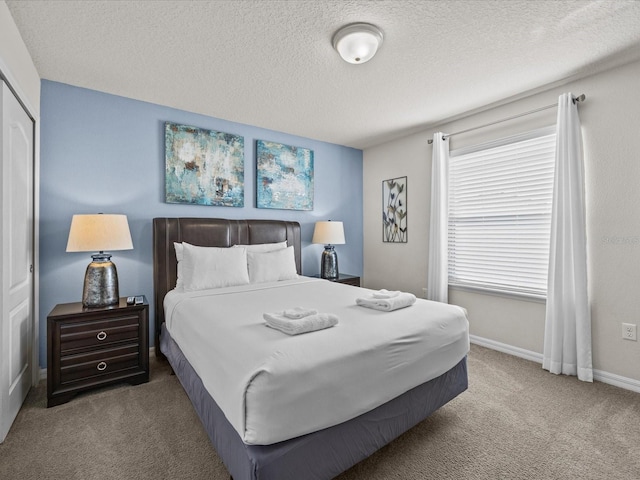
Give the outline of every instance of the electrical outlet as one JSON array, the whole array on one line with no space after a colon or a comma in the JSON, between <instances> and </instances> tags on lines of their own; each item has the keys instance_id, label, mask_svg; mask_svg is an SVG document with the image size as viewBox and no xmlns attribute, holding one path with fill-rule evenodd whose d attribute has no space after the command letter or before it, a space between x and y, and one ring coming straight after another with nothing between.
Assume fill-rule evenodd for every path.
<instances>
[{"instance_id":1,"label":"electrical outlet","mask_svg":"<svg viewBox=\"0 0 640 480\"><path fill-rule=\"evenodd\" d=\"M635 324L623 323L622 326L622 338L627 340L636 341L637 341L636 325Z\"/></svg>"}]
</instances>

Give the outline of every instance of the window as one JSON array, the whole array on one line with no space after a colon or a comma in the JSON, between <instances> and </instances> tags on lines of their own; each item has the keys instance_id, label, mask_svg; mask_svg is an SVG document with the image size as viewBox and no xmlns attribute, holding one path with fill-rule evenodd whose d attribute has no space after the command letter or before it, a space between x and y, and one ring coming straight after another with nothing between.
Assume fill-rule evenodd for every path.
<instances>
[{"instance_id":1,"label":"window","mask_svg":"<svg viewBox=\"0 0 640 480\"><path fill-rule=\"evenodd\" d=\"M452 151L450 155L449 178L449 285L542 298L546 297L555 152L555 126L469 148Z\"/></svg>"}]
</instances>

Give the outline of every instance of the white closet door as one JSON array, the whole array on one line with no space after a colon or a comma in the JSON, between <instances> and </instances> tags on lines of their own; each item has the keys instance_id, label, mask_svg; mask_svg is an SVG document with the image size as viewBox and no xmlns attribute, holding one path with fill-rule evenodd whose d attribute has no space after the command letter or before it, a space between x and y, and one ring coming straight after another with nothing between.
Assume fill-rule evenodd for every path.
<instances>
[{"instance_id":1,"label":"white closet door","mask_svg":"<svg viewBox=\"0 0 640 480\"><path fill-rule=\"evenodd\" d=\"M33 122L3 81L2 86L2 134L0 138L2 157L0 206L2 214L0 243L1 247L0 266L1 271L0 366L0 443L4 440L30 388L32 379L33 313L33 160Z\"/></svg>"}]
</instances>

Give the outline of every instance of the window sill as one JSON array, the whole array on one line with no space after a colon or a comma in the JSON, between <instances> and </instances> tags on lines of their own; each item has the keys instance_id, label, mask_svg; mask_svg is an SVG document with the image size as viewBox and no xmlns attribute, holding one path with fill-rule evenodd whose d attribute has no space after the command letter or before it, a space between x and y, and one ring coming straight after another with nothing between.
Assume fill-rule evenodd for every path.
<instances>
[{"instance_id":1,"label":"window sill","mask_svg":"<svg viewBox=\"0 0 640 480\"><path fill-rule=\"evenodd\" d=\"M530 294L510 292L499 290L494 290L494 289L471 286L449 284L449 289L479 294L497 296L517 300L539 303L546 303L546 297Z\"/></svg>"}]
</instances>

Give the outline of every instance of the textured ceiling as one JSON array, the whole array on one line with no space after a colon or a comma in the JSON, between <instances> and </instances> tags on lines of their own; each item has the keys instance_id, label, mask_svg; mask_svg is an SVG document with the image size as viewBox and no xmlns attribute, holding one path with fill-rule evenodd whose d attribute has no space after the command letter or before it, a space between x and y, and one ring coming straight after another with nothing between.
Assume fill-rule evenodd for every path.
<instances>
[{"instance_id":1,"label":"textured ceiling","mask_svg":"<svg viewBox=\"0 0 640 480\"><path fill-rule=\"evenodd\" d=\"M451 0L331 1L327 0L109 1L11 1L6 1L42 78L334 143L363 148L421 129L437 122L546 85L640 58L640 1L612 0L588 1L548 0ZM377 24L384 32L385 40L377 55L367 64L353 65L343 62L331 46L331 37L338 28L353 21Z\"/></svg>"}]
</instances>

